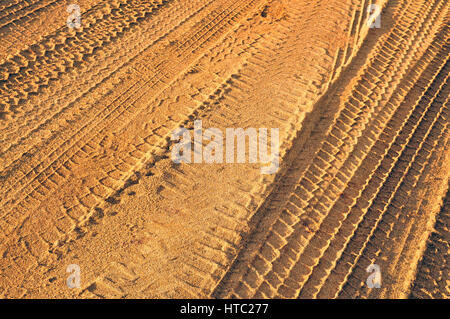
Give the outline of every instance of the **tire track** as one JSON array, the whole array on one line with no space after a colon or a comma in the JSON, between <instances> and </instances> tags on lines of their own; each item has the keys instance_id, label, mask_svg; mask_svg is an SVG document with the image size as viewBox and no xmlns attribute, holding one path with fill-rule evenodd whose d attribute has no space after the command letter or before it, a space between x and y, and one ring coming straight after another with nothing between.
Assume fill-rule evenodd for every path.
<instances>
[{"instance_id":1,"label":"tire track","mask_svg":"<svg viewBox=\"0 0 450 319\"><path fill-rule=\"evenodd\" d=\"M348 225L337 233L337 229L333 231L335 240L331 247L322 255L323 262L319 262L318 269L313 271L313 279L305 288L310 293L317 290L320 285L324 281L323 273L329 273L331 267L335 256L339 256L339 247L343 247L344 243L341 241L345 239L341 234L349 233L354 221L361 217L356 217L364 214L366 208L373 199L373 192L376 191L383 180L374 176L386 176L386 166L382 166L381 159L385 152L383 145L391 145L392 151L385 160L386 164L391 162L398 155L395 155L401 147L399 142L392 144L394 140L394 136L389 137L390 132L394 132L399 130L399 124L404 125L408 116L404 112L409 112L411 115L412 107L401 106L391 121L393 125L389 125L385 128L385 132L381 136L379 142L374 146L370 156L364 161L368 164L361 166L351 182L353 186L344 192L341 198L335 205L329 216L330 220L325 224L330 225L340 225L340 227ZM364 176L368 176L368 171L373 179L365 183L365 188L361 191L357 191L359 182L358 181L364 180ZM409 104L413 95L421 94L422 86L427 87L422 78L418 83L419 92L414 92L405 99ZM374 165L378 165L379 174L373 173ZM345 220L336 220L334 216L345 216ZM400 141L405 141L405 138L396 137ZM353 207L347 206L349 202L353 203ZM349 207L343 211L345 206ZM357 199L354 194L359 196Z\"/></svg>"},{"instance_id":2,"label":"tire track","mask_svg":"<svg viewBox=\"0 0 450 319\"><path fill-rule=\"evenodd\" d=\"M361 278L361 268L367 263L371 261L375 263L382 258L378 259L377 257L383 250L386 244L391 243L391 233L397 226L403 226L399 220L404 204L405 195L410 193L417 184L408 185L408 182L416 183L423 169L414 159L424 156L424 162L427 163L427 157L431 154L424 155L422 147L424 143L434 146L437 142L442 133L442 127L432 125L438 120L442 126L443 118L439 112L446 111L442 106L442 101L436 104L442 108L436 110L430 110L430 118L425 119L425 126L416 131L410 142L397 163L392 174L393 178L389 179L383 186L375 202L376 206L370 208L363 222L354 235L353 243L359 243L353 247L347 247L343 254L342 260L338 264L342 262L350 262L352 266L342 290L339 295L340 297L351 298L363 297L368 293L368 289L362 285L358 286L358 282ZM362 249L355 259L353 253L358 251L355 246L359 246L362 241ZM362 228L366 233L360 242L360 235ZM390 191L386 193L387 188L394 188L395 192ZM367 228L372 229L367 236ZM401 231L408 231L406 227ZM410 157L412 161L406 162ZM349 261L354 258L354 262ZM371 226L372 222L376 225ZM421 145L416 148L417 144ZM364 259L360 258L364 255ZM431 114L434 112L438 114ZM345 276L340 275L341 278Z\"/></svg>"},{"instance_id":3,"label":"tire track","mask_svg":"<svg viewBox=\"0 0 450 319\"><path fill-rule=\"evenodd\" d=\"M292 198L292 204L282 212L282 218L276 223L271 226L274 230L271 236L267 237L266 243L260 250L261 254L255 257L252 266L245 275L248 280L243 280L238 276L235 277L236 282L241 282L236 293L238 297L249 297L254 295L255 291L258 291L256 296L271 297L276 289L282 285L282 278L285 278L287 269L291 269L295 265L295 261L299 256L296 250L306 244L299 239L312 237L308 232L315 232L315 221L317 217L304 218L302 223L298 224L298 231L302 231L302 236L292 235L293 230L292 226L301 221L296 212L301 207L305 207L310 199L315 199L315 203L320 203L321 207L319 213L314 213L316 217L324 214L323 207L323 203L330 205L333 200L323 198L321 202L317 200L318 192L311 193L314 189L308 179L303 179L303 185L297 193L300 198L295 195ZM320 177L324 176L323 171L329 169L332 164L334 172L337 172L337 165L329 162L327 153L332 154L337 154L339 143L339 139L333 137L334 141L330 141L326 144L328 151L322 154L325 158L315 164L315 172L304 174L313 181ZM298 277L302 272L295 271L295 275L297 279L288 281L293 286L291 287L283 286L281 292L287 296L291 296L292 287L297 287L294 291L298 288ZM285 238L291 238L291 246L296 248L289 249L283 247L283 254L276 251L288 243ZM349 124L341 122L340 127L345 131ZM352 101L361 100L361 94L356 94ZM339 137L343 135L338 130L334 129L335 135ZM219 287L220 291L228 291L230 294L230 288ZM359 92L367 91L364 86L359 85ZM352 117L352 113L347 112L345 116L347 120ZM413 13L419 14L417 3ZM345 180L347 177L340 172L341 179ZM400 66L402 60L400 59L395 65ZM338 191L341 186L337 185L334 192ZM280 263L272 262L279 257ZM358 106L362 108L361 113L365 111L359 102ZM263 283L259 291L256 288ZM386 73L385 80L390 79ZM417 41L416 48L421 41ZM406 70L405 63L402 70ZM262 226L258 229L262 229L267 226ZM355 110L355 105L350 107ZM245 260L249 257L241 257ZM438 7L434 6L436 12ZM327 181L324 185L330 184ZM431 4L428 8L432 8ZM378 72L374 74L382 74ZM306 261L309 263L314 261ZM224 296L220 294L216 296Z\"/></svg>"},{"instance_id":4,"label":"tire track","mask_svg":"<svg viewBox=\"0 0 450 319\"><path fill-rule=\"evenodd\" d=\"M18 20L22 20L31 15L35 15L49 7L54 5L61 0L36 0L30 4L26 1L21 1L15 4L1 10L0 13L0 29L1 29L13 23L17 23Z\"/></svg>"},{"instance_id":5,"label":"tire track","mask_svg":"<svg viewBox=\"0 0 450 319\"><path fill-rule=\"evenodd\" d=\"M268 53L274 54L280 49L280 45L273 44L268 47L267 48L265 44L261 47L258 46L258 50L262 50L260 53L255 55L254 59L251 59L251 64L245 68L249 68L249 72L239 73L231 78L233 83L231 88L234 93L230 94L225 92L229 91L228 90L228 86L224 87L220 86L220 91L226 93L223 97L223 101L228 101L225 103L232 103L236 106L236 92L240 92L243 90L248 90L252 86L249 81L249 80L254 81L255 77L253 74L256 72L260 73L263 69L261 69L261 65L268 62L268 61L264 62L268 57L267 56ZM117 294L123 289L128 290L124 287L120 285L117 287L112 283L103 277L105 276L99 276L102 277L97 279L93 282L90 282L86 287L83 293L90 296L97 293L103 297ZM169 125L162 127L162 131L158 129L157 137L154 133L151 136L153 141L161 140L165 140L164 136L170 133L170 127L172 126L177 127L181 125L179 124L176 126L169 123ZM213 117L219 119L220 119L218 124L223 126L224 120L227 124L230 121L225 118L231 118L238 115L227 108L219 115ZM172 185L164 185L168 192L174 192L177 194L184 189L190 186L185 184L191 179L187 178L183 178L184 174L180 176L177 173L177 179L180 178L183 182L179 189L174 189ZM189 295L198 296L198 290L188 283L192 284L189 279L181 288L177 286L177 289L182 289L187 291L191 291ZM130 266L131 269L133 269L136 260L141 260L141 258L138 254L137 256L131 257L124 262L126 266ZM129 157L130 152L134 152L132 147L126 149L122 158L121 152L118 156L113 157L117 159L121 158L126 159L126 153ZM209 281L208 277L205 277L205 285L204 289L208 289L205 287L210 287L215 284L215 280ZM206 267L209 267L214 264L214 261L204 260L200 263ZM291 91L290 95L293 97L289 98L289 92L287 89L286 92L283 92L289 100L295 99ZM284 30L285 27L280 27L280 30L273 33L275 34L279 33L280 36L283 36ZM292 106L284 106L283 109L290 110L292 113L296 107ZM210 233L206 234L205 242L211 243ZM147 153L155 153L155 150L149 152L151 143L147 148ZM221 228L225 233L223 234L232 234L228 230ZM87 233L90 233L89 228L95 227L93 226L83 230ZM114 269L112 269L111 274L115 274L114 276L118 275ZM150 141L149 137L142 135L142 138ZM138 177L146 175L146 173L140 172ZM235 187L247 187L238 183ZM133 183L137 183L136 178L133 177ZM214 105L216 102L211 102L207 105ZM242 199L236 198L236 201L242 202ZM134 134L141 136L141 133L134 132ZM317 57L313 56L311 58L312 60L317 59ZM217 235L215 241L219 241L220 235L218 238ZM208 249L205 245L200 249ZM129 165L133 165L133 162L128 161ZM190 270L195 271L195 268L190 268L189 272ZM305 85L308 83L306 81L301 85ZM279 75L280 77L285 73L280 73ZM241 94L237 95L241 100ZM134 167L140 167L137 163ZM141 289L137 287L133 287L133 289ZM141 140L140 142L136 142L136 144L145 141ZM137 161L139 156L135 155ZM331 63L331 56L328 62ZM301 117L296 120L298 123ZM180 281L183 281L183 278L179 278ZM294 52L294 47L290 51ZM216 258L221 258L218 254ZM192 278L196 278L195 273ZM294 30L290 33L294 34ZM220 99L221 94L218 93ZM276 115L281 117L281 114ZM269 55L269 61L271 60ZM301 78L300 81L304 81ZM276 112L280 114L280 111ZM276 120L280 122L280 119ZM198 260L201 257L197 257ZM187 264L190 261L186 261ZM188 267L186 264L184 267ZM220 272L216 273L220 275ZM148 231L151 232L150 228ZM137 266L139 269L140 265ZM275 39L279 36L277 35ZM144 148L139 148L142 150ZM216 212L214 215L218 214ZM109 289L108 287L112 285ZM276 71L277 69L273 70Z\"/></svg>"},{"instance_id":6,"label":"tire track","mask_svg":"<svg viewBox=\"0 0 450 319\"><path fill-rule=\"evenodd\" d=\"M126 31L133 25L137 24L138 19L150 14L160 1L147 1L138 3L125 4L111 10L109 14L102 13L103 15L100 19L93 15L87 16L84 24L88 26L75 31L75 38L73 32L67 29L58 31L55 35L50 35L43 41L22 52L16 60L12 59L0 66L0 73L2 73L2 81L0 89L0 94L7 97L6 101L11 113L17 113L20 99L26 100L30 94L37 93L40 86L44 85L53 77L57 78L65 69L64 65L69 65L82 60L83 55L90 54L96 49L109 42L122 32Z\"/></svg>"},{"instance_id":7,"label":"tire track","mask_svg":"<svg viewBox=\"0 0 450 319\"><path fill-rule=\"evenodd\" d=\"M197 298L201 297L238 298L370 298L439 297L448 296L445 216L437 207L449 176L443 167L448 161L449 46L448 3L444 0L346 1L196 0L184 5L184 0L122 0L92 4L84 16L82 30L48 27L46 36L35 43L0 63L0 232L0 297L67 296L78 298ZM258 165L176 165L171 162L171 132L180 126L192 129L195 118L210 127L280 127L282 165L277 175L261 176ZM49 15L58 5L58 0L32 0L21 3L13 0L0 3L0 29L20 31L36 13ZM82 292L65 288L65 265L76 261L84 268ZM381 265L384 289L370 289L365 286L368 264ZM382 30L369 30L367 8L375 3L383 7ZM438 215L434 231L431 226Z\"/></svg>"},{"instance_id":8,"label":"tire track","mask_svg":"<svg viewBox=\"0 0 450 319\"><path fill-rule=\"evenodd\" d=\"M407 231L398 232L398 236L394 238L399 244L400 252L391 250L386 252L392 254L385 258L393 260L388 266L387 271L389 283L383 291L372 291L368 297L373 298L406 298L410 293L411 289L410 287L415 278L415 274L420 258L423 254L425 249L425 245L430 234L431 225L439 211L440 205L447 189L448 171L442 169L448 159L446 148L448 149L448 127L442 127L446 133L442 134L430 156L429 162L421 175L416 187L411 195L411 199L405 207L398 223L399 225L403 225ZM429 145L426 145L426 150L429 151ZM425 212L433 212L426 216Z\"/></svg>"},{"instance_id":9,"label":"tire track","mask_svg":"<svg viewBox=\"0 0 450 319\"><path fill-rule=\"evenodd\" d=\"M145 83L149 88L153 88L157 84L161 87L167 86L166 85L164 78L171 78L168 74L171 68L169 63L165 62L163 68L160 61L153 62L151 60L147 62L151 65L154 65L153 69L156 71L152 77L149 77L144 80L142 78L143 73L136 73L132 76L136 78L136 80L131 82L137 83L130 87L127 92L120 96L120 100L113 101L113 103L120 105L125 101L129 100L133 95L133 100L135 101L141 97L144 92L143 91L139 97L135 94ZM112 107L110 105L106 110L102 107L100 112L88 123L84 123L80 131L80 128L75 136L82 130L85 130L85 127L89 127L89 123L96 123L97 128L96 133L94 136L98 138L102 130L101 127L107 127L107 122L101 122L101 119L110 117L112 113L108 109ZM10 176L3 185L7 187L10 185L17 189L17 185L21 185L21 178L14 178L14 176ZM67 136L67 139L63 139L61 135L54 138L63 141L62 145L69 144L65 141L71 141L73 145L74 136L70 130L69 133L73 136ZM36 175L33 168L21 174L25 176ZM11 194L6 198L15 196L15 192L10 192L12 189L3 188L6 193ZM44 161L42 159L38 159L34 165L42 166ZM138 70L143 67L144 63L138 62L141 65L134 68ZM185 59L180 61L180 65L185 68ZM148 58L144 55L141 60L146 61ZM24 165L30 166L30 160L27 160L28 163L24 164ZM15 172L19 171L18 167L13 169ZM221 21L223 25L229 21L224 21ZM10 175L7 169L5 175ZM229 8L226 12L232 12ZM213 18L217 15L211 14ZM116 110L113 106L112 110ZM3 205L7 207L11 205Z\"/></svg>"},{"instance_id":10,"label":"tire track","mask_svg":"<svg viewBox=\"0 0 450 319\"><path fill-rule=\"evenodd\" d=\"M435 229L428 239L425 253L420 262L417 275L412 287L410 298L434 298L447 299L449 295L448 283L445 278L449 278L449 243L450 234L449 230L450 192L448 192L436 221Z\"/></svg>"},{"instance_id":11,"label":"tire track","mask_svg":"<svg viewBox=\"0 0 450 319\"><path fill-rule=\"evenodd\" d=\"M108 45L108 48L102 48L102 54L86 55L90 58L101 61L95 64L90 63L83 64L82 72L76 73L77 69L65 73L59 80L62 84L47 90L49 94L45 98L40 93L35 99L30 98L28 104L33 108L16 119L20 126L5 130L4 141L11 143L5 151L9 157L2 160L5 167L25 153L32 153L32 147L37 148L36 144L30 142L22 143L26 141L33 141L39 138L44 130L54 130L52 123L57 117L64 117L68 122L76 121L76 117L81 111L89 115L90 108L80 106L86 103L84 98L88 95L96 100L100 99L104 92L112 89L111 85L105 87L107 81L115 83L126 77L126 67L132 66L137 55L163 39L195 14L191 10L196 8L194 0L190 6L181 6L181 2L174 8L171 6L161 10L160 15L156 15L155 22L150 21L141 29L134 30L134 36L126 40L119 38ZM81 87L75 96L73 90L74 82L80 82ZM175 26L171 28L168 24L174 21ZM167 27L166 32L156 27ZM172 15L175 8L178 15ZM170 16L175 16L174 20L170 20ZM184 12L187 18L181 17ZM150 36L150 32L154 34L154 38ZM60 103L54 103L58 98ZM75 106L74 101L80 101ZM135 51L130 48L133 44ZM118 39L122 42L117 45ZM93 88L96 88L94 96Z\"/></svg>"},{"instance_id":12,"label":"tire track","mask_svg":"<svg viewBox=\"0 0 450 319\"><path fill-rule=\"evenodd\" d=\"M89 290L85 290L84 294L89 294L89 296L94 296L95 291L102 296L105 296L106 292L101 292L104 291L110 291L111 295L115 290L117 294L117 290L113 289L112 290L108 290L108 284L111 285L111 282L107 279L105 284L102 279L98 279L104 283L98 285L94 282L89 285ZM138 147L133 151L140 150L145 150L149 154L154 154L157 150L152 150L152 146L156 148L157 145L153 145L147 142L142 141L145 143L141 145L135 145ZM224 51L223 50L214 51L215 60L219 59L220 55L222 55ZM183 76L183 80L177 80L178 84L176 85L180 85L180 83L184 83L186 80ZM155 123L162 122L163 118L159 119L155 119ZM165 101L168 97L161 97L160 101ZM156 137L154 133L149 136L153 138ZM140 260L139 256L134 256L137 258L132 260ZM165 140L165 138L158 136L158 139ZM248 49L241 49L242 52L246 52ZM210 94L206 94L205 97L206 97L212 94L214 90ZM221 85L218 85L225 90L226 88ZM158 105L162 103L156 102L155 104ZM135 132L134 134L142 135L139 133ZM114 273L115 273L115 270L110 270ZM106 181L99 180L103 183ZM118 276L118 274L114 274L114 276ZM182 115L181 119L185 118ZM72 209L72 206L67 208ZM71 210L70 214L74 213ZM206 58L208 61L208 56ZM188 115L186 113L186 118ZM259 38L260 36L256 37ZM205 64L206 62L202 63ZM171 94L167 95L170 96ZM181 106L185 107L184 105ZM113 276L113 274L110 275ZM178 96L177 99L178 101ZM85 225L88 226L90 225Z\"/></svg>"},{"instance_id":13,"label":"tire track","mask_svg":"<svg viewBox=\"0 0 450 319\"><path fill-rule=\"evenodd\" d=\"M187 68L190 63L197 58L194 54L199 50L199 46L206 47L206 44L216 41L223 33L228 30L223 28L232 21L237 21L254 5L259 1L253 1L249 4L242 1L234 1L232 6L225 6L227 15L221 20L217 24L211 25L206 30L204 27L205 20L201 23L197 24L197 27L190 31L191 36L203 37L203 41L192 48L190 53L179 61L180 65L158 62L153 60L154 51L151 55L144 54L141 58L148 66L154 65L154 69L157 73L152 76L142 75L138 65L135 69L136 71L134 75L136 85L129 90L126 95L121 95L119 100L111 101L116 104L106 108L102 107L103 117L97 117L92 131L95 135L88 138L89 144L102 141L97 139L103 138L104 134L103 130L107 127L120 128L127 123L117 123L121 114L126 114L128 119L130 112L136 112L139 110L133 102L140 98L141 107L147 105L150 96L154 96L155 91L160 91L170 83L166 80L171 78L175 75ZM43 193L48 192L52 189L55 189L61 181L61 177L67 176L67 167L61 166L61 161L55 162L62 154L65 160L62 163L66 162L72 158L80 160L86 155L87 146L77 145L77 140L61 135L57 137L60 141L69 141L74 146L69 146L65 152L60 155L54 155L50 152L49 162L47 167L43 166L41 159L37 159L36 163L41 163L38 165L46 170L37 175L32 171L33 175L27 175L32 178L31 183L26 183L31 186L32 198L27 194L20 196L27 201L21 203L13 199L14 205L4 205L7 207L18 208L11 214L5 214L2 221L4 226L5 221L12 222L11 218L16 218L20 216L18 211L22 211L21 222L15 224L19 226L18 231L23 227L19 225L30 218L23 216L24 207L19 208L22 204L30 205L37 207L39 200L43 200ZM208 20L211 21L216 18L219 13L213 12L208 15ZM11 251L8 256L18 255L22 258L26 258L23 253L17 254ZM132 175L132 168L128 165L126 171L128 175ZM87 204L91 209L99 200ZM115 121L116 125L112 122L104 121L105 117ZM136 94L143 85L148 85L137 94ZM189 38L189 35L184 34L182 38ZM120 177L119 180L126 180L126 177ZM202 33L198 35L196 30L200 30ZM9 226L5 226L7 229L14 230ZM63 146L70 143L62 142ZM123 105L126 100L128 106ZM224 3L216 4L219 7ZM133 165L139 160L135 159ZM120 108L114 111L114 107ZM90 123L84 123L85 127ZM132 96L134 100L129 100ZM41 180L45 175L45 180ZM54 233L49 230L49 234ZM142 67L144 63L140 62ZM256 10L254 6L252 10ZM190 57L190 61L186 60ZM58 170L57 174L54 173Z\"/></svg>"},{"instance_id":14,"label":"tire track","mask_svg":"<svg viewBox=\"0 0 450 319\"><path fill-rule=\"evenodd\" d=\"M30 7L24 8L26 14L16 19L9 15L4 18L15 20L0 29L0 35L3 40L0 45L1 49L0 62L2 64L10 58L15 56L22 51L27 49L38 41L53 33L66 29L67 31L66 21L69 14L66 11L68 3L57 0L33 12L26 12ZM81 8L82 20L94 11L116 5L120 2L124 2L125 0L106 1L88 0L78 0L77 3Z\"/></svg>"}]
</instances>

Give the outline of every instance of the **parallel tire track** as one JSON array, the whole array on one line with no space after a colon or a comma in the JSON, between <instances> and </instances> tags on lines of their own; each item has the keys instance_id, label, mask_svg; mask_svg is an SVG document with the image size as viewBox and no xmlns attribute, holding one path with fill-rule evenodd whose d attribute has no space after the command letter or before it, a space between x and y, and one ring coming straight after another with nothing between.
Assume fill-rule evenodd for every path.
<instances>
[{"instance_id":1,"label":"parallel tire track","mask_svg":"<svg viewBox=\"0 0 450 319\"><path fill-rule=\"evenodd\" d=\"M79 121L75 127L61 132L46 147L48 151L40 149L40 153L6 173L7 177L1 188L7 192L3 206L7 209L1 213L3 217L1 227L5 235L16 229L20 229L29 218L23 211L30 212L39 205L50 192L58 187L66 180L70 173L70 166L77 163L88 155L89 149L96 148L109 130L119 129L127 124L122 119L129 121L152 99L175 79L178 74L188 68L208 46L229 31L241 18L254 10L258 10L261 1L225 1L214 5L216 9L211 11L186 34L180 35L184 41L178 41L178 45L161 48L161 52L169 53L163 58L155 59L154 51L144 52L132 68L132 74L129 82L134 84L126 88L124 93L116 98L107 100L107 107L99 103L95 104L95 112L91 112L91 117L87 122ZM117 164L120 173L116 179L124 182L142 162L146 160L149 154L142 154L137 157L130 157L132 165L124 163L125 170ZM82 209L88 213L100 200L93 194L88 194L90 204L86 204L86 199L81 199ZM5 255L13 256L18 255L22 259L28 259L32 256L31 251L19 253L9 249ZM103 195L103 200L113 193L114 188L109 188Z\"/></svg>"},{"instance_id":2,"label":"parallel tire track","mask_svg":"<svg viewBox=\"0 0 450 319\"><path fill-rule=\"evenodd\" d=\"M450 258L449 254L450 246L450 192L448 191L441 210L437 217L435 227L435 231L431 234L427 243L427 247L423 257L419 264L417 275L412 287L410 298L433 298L448 299L450 295L449 289L448 278L450 278Z\"/></svg>"},{"instance_id":3,"label":"parallel tire track","mask_svg":"<svg viewBox=\"0 0 450 319\"><path fill-rule=\"evenodd\" d=\"M36 0L31 4L26 1L17 1L17 3L1 9L0 14L0 29L10 24L29 16L33 14L37 14L41 10L45 9L47 7L56 3L61 0Z\"/></svg>"},{"instance_id":4,"label":"parallel tire track","mask_svg":"<svg viewBox=\"0 0 450 319\"><path fill-rule=\"evenodd\" d=\"M297 297L300 291L305 291L300 296L309 298L313 287L317 287L317 282L306 290L302 290L302 285L308 278L314 266L319 262L330 265L330 260L320 260L321 250L330 242L324 234L329 232L330 223L337 223L329 219L323 224L323 219L330 214L329 209L339 196L355 170L362 162L357 158L364 158L376 139L379 133L391 115L370 105L370 101L376 101L381 98L382 106L392 98L391 106L386 110L392 113L402 96L392 90L397 86L392 84L386 93L364 97L365 92L373 92L376 85L386 85L399 70L404 74L411 67L410 60L420 47L422 41L427 41L427 33L436 33L436 28L431 28L433 21L441 21L445 17L444 2L436 1L432 3L409 3L403 11L404 15L399 17L399 22L384 45L379 48L379 55L372 60L373 66L368 67L364 82L356 86L352 97L336 123L310 169L304 175L287 205L276 210L281 212L280 219L271 225L272 230L257 254L252 253L254 260L241 256L247 263L250 259L250 265L241 278L234 276L236 283L230 282L219 287L215 294L219 296L258 297L271 297L278 295L285 297ZM353 156L347 157L343 150L351 152L349 137L353 139L364 129L364 122L369 123L369 129L363 133L364 138L358 138L358 144ZM343 202L338 204L336 213L343 214L344 207L351 204L355 201L347 196L339 199ZM352 181L350 194L357 194L362 181L355 180L356 184ZM372 119L358 120L353 119L357 113L362 115L373 114ZM333 288L340 289L339 281L330 281ZM407 15L421 16L421 24ZM318 269L318 273L321 278L327 274ZM381 153L388 144L378 146ZM401 47L404 55L398 55L400 51L396 47ZM321 235L317 231L322 228L326 231ZM339 162L349 165L345 170ZM446 48L443 53L444 58L448 53ZM380 128L372 127L371 123L376 124ZM442 64L445 59L436 64ZM331 189L326 191L329 184ZM409 55L405 55L408 49ZM326 296L332 296L327 292Z\"/></svg>"},{"instance_id":5,"label":"parallel tire track","mask_svg":"<svg viewBox=\"0 0 450 319\"><path fill-rule=\"evenodd\" d=\"M439 213L437 205L448 185L448 175L441 166L449 161L450 71L450 7L447 0L358 0L308 1L311 7L275 0L142 0L94 1L83 15L83 28L76 30L54 24L41 33L41 40L12 49L13 42L5 41L5 58L0 65L0 296L27 296L50 287L61 264L78 256L71 251L75 247L86 249L86 255L94 251L82 238L87 234L110 240L116 224L106 217L102 228L95 226L106 214L104 210L120 202L124 191L155 171L161 174L154 189L159 199L157 210L170 209L177 200L192 204L181 213L206 222L195 229L191 247L178 258L173 285L163 285L154 292L144 273L155 245L146 243L154 225L141 213L133 217L144 220L139 237L125 243L135 248L112 257L101 251L99 260L88 262L93 268L78 297L123 298L142 295L235 298L448 298L449 256L448 195ZM237 124L275 126L281 131L281 168L275 176L260 176L250 164L235 172L231 166L204 170L203 165L167 165L171 149L170 134L177 127L193 128L193 120L201 118L222 130ZM58 0L10 0L0 3L0 33L8 34L10 40L38 14L47 16L65 6ZM340 38L327 31L316 37L303 50L311 56L298 56L299 47L307 45L298 29L308 35L307 24L317 20L316 29L343 20ZM370 289L366 284L368 265L380 265L385 289ZM383 8L382 30L371 30L367 24L369 9L374 3ZM264 91L272 99L261 112L252 96ZM224 190L209 180L211 172L226 175ZM203 66L215 71L194 76ZM294 63L300 70L284 65L287 60ZM217 191L210 195L206 185ZM164 259L170 255L164 246ZM35 278L45 279L35 285Z\"/></svg>"}]
</instances>

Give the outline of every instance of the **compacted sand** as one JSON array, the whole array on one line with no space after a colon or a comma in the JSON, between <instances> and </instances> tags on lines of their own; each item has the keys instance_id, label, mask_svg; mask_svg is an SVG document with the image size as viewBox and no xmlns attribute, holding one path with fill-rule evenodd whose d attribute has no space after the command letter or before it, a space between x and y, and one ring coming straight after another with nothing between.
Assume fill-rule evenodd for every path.
<instances>
[{"instance_id":1,"label":"compacted sand","mask_svg":"<svg viewBox=\"0 0 450 319\"><path fill-rule=\"evenodd\" d=\"M450 170L449 111L450 6L448 0L25 0L0 0L0 297L11 298L450 298L450 198L448 187ZM200 119L204 128L279 129L279 168L275 174L261 174L261 163L176 163L171 156L176 144L171 134L180 127L193 129ZM81 28L68 28L69 4L80 6ZM74 265L80 266L74 289L67 282ZM382 9L378 24L370 26L377 8Z\"/></svg>"}]
</instances>

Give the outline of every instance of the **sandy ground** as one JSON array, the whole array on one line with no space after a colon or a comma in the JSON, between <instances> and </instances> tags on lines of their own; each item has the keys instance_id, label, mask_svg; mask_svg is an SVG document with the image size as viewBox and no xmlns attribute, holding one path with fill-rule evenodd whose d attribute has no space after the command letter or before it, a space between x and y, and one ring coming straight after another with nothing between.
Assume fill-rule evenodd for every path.
<instances>
[{"instance_id":1,"label":"sandy ground","mask_svg":"<svg viewBox=\"0 0 450 319\"><path fill-rule=\"evenodd\" d=\"M0 297L10 298L450 298L449 254L450 248L449 201L450 147L449 136L450 7L447 0L122 0L109 1L7 0L0 2L0 230ZM245 163L196 161L177 163L172 155L179 145L172 135L180 127L193 134L200 119L203 131L212 128L224 133L229 129L268 129L268 144L279 141L278 169L271 174L262 174L267 162L250 163L251 149L245 149ZM80 28L68 28L66 6L76 3L80 9ZM193 154L214 144L205 138L193 143ZM375 8L381 9L379 25L371 24ZM270 131L277 128L278 140ZM240 152L235 143L230 149Z\"/></svg>"}]
</instances>

